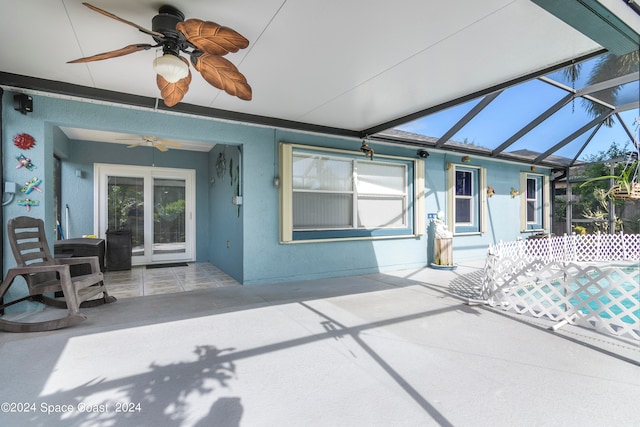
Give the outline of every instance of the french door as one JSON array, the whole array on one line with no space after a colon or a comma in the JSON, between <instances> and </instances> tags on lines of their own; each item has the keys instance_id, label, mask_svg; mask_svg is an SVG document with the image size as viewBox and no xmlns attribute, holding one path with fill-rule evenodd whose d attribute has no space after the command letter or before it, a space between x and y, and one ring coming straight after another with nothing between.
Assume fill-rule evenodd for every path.
<instances>
[{"instance_id":1,"label":"french door","mask_svg":"<svg viewBox=\"0 0 640 427\"><path fill-rule=\"evenodd\" d=\"M195 257L195 170L101 164L95 164L94 169L95 184L94 211L94 227L101 238L106 238L107 231L131 230L132 244L132 265L141 265L159 262L193 261Z\"/></svg>"}]
</instances>

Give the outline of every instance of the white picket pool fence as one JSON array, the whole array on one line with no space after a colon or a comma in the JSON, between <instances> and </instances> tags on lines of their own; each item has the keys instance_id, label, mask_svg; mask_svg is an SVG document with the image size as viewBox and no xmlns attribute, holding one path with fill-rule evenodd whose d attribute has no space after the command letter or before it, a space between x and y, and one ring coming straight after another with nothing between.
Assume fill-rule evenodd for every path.
<instances>
[{"instance_id":1,"label":"white picket pool fence","mask_svg":"<svg viewBox=\"0 0 640 427\"><path fill-rule=\"evenodd\" d=\"M482 299L489 304L505 310L537 317L546 317L558 322L555 327L570 323L595 329L601 332L640 340L640 234L617 234L569 235L498 243L489 247L485 268L485 274L481 289Z\"/></svg>"}]
</instances>

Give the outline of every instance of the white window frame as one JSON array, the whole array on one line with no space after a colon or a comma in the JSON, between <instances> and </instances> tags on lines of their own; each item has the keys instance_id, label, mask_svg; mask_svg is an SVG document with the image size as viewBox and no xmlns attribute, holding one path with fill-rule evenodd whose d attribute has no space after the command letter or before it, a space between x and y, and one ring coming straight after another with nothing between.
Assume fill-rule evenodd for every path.
<instances>
[{"instance_id":1,"label":"white window frame","mask_svg":"<svg viewBox=\"0 0 640 427\"><path fill-rule=\"evenodd\" d=\"M454 226L463 226L472 227L476 226L476 211L477 209L475 201L477 196L473 196L473 190L476 188L477 184L474 179L476 175L470 170L456 170L455 175L455 180L457 181L459 173L468 174L470 181L471 194L467 195L458 195L455 187L454 190ZM469 211L468 213L469 221L465 222L457 222L458 210L458 200L469 200Z\"/></svg>"},{"instance_id":2,"label":"white window frame","mask_svg":"<svg viewBox=\"0 0 640 427\"><path fill-rule=\"evenodd\" d=\"M520 218L521 232L541 232L549 229L550 219L550 194L549 177L543 174L527 172L520 172ZM529 198L527 192L528 188L527 179L535 179L541 183L541 188L536 190L536 220L534 221L529 221L527 215L527 203L535 199ZM540 224L539 228L534 226ZM540 213L541 218L537 217Z\"/></svg>"},{"instance_id":3,"label":"white window frame","mask_svg":"<svg viewBox=\"0 0 640 427\"><path fill-rule=\"evenodd\" d=\"M472 235L485 233L486 228L486 169L478 166L447 163L447 221L454 235ZM477 179L477 183L472 183L472 193L474 188L477 188L477 195L469 197L456 195L456 179L458 171L476 171ZM456 223L456 200L462 198L467 198L471 200L471 207L470 218L471 222L467 223ZM473 230L460 230L460 228L472 228L476 228ZM472 172L471 177L475 176Z\"/></svg>"},{"instance_id":4,"label":"white window frame","mask_svg":"<svg viewBox=\"0 0 640 427\"><path fill-rule=\"evenodd\" d=\"M153 222L152 217L153 209L149 210L144 222L145 246L144 256L132 256L132 265L142 265L156 262L195 261L196 254L196 171L192 169L149 167L134 165L123 165L94 163L94 234L105 239L108 226L107 212L108 184L109 176L117 176L136 177L144 179L144 206L153 206L153 178L180 179L185 181L185 201L186 205L185 220L185 230L186 240L185 253L153 254Z\"/></svg>"},{"instance_id":5,"label":"white window frame","mask_svg":"<svg viewBox=\"0 0 640 427\"><path fill-rule=\"evenodd\" d=\"M539 190L540 191L542 190L538 188L538 183L540 181L527 175L525 179L525 219L528 225L534 224L538 224L540 222L539 213L541 203ZM529 219L529 204L533 203L533 219ZM533 198L529 193L529 184L530 180L533 184Z\"/></svg>"},{"instance_id":6,"label":"white window frame","mask_svg":"<svg viewBox=\"0 0 640 427\"><path fill-rule=\"evenodd\" d=\"M389 234L381 235L336 237L304 239L294 238L294 231L312 231L317 229L311 228L297 228L293 226L293 192L315 192L308 189L294 189L293 180L293 161L294 153L316 153L324 157L352 161L354 177L357 172L357 164L373 161L366 158L359 152L302 145L281 142L279 147L280 169L280 190L279 194L280 204L280 243L301 243L334 240L363 240L387 238L396 238L421 236L425 234L424 215L424 161L396 156L376 155L376 157L405 167L405 188L409 189L409 179L407 165L408 161L413 164L413 190L411 194L405 190L403 200L405 214L404 225L400 226L381 227L371 228L359 226L357 214L358 196L376 196L372 193L358 193L357 179L354 179L352 188L347 193L353 195L353 219L350 227L338 227L332 229L337 231L350 230L387 230ZM393 229L404 230L411 229L411 233L394 234ZM408 223L408 212L412 212L413 223ZM333 228L317 228L319 232L329 231ZM328 194L345 193L332 190Z\"/></svg>"}]
</instances>

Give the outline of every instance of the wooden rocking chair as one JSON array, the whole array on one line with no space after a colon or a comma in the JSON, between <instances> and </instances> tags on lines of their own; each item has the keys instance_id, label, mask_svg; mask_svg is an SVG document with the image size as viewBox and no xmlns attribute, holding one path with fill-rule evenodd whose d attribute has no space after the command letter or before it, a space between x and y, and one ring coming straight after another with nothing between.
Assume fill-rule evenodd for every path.
<instances>
[{"instance_id":1,"label":"wooden rocking chair","mask_svg":"<svg viewBox=\"0 0 640 427\"><path fill-rule=\"evenodd\" d=\"M109 296L103 281L103 274L100 270L98 257L75 257L55 259L51 254L44 231L43 220L22 216L8 220L8 237L17 266L8 270L6 278L0 285L0 315L4 313L5 307L27 300L40 302L51 306L68 309L68 313L65 317L49 320L30 322L14 321L0 317L0 330L15 332L28 332L54 330L75 324L86 319L86 315L79 311L79 307L91 307L115 301L115 297ZM3 298L17 276L22 276L27 284L29 295L7 303L3 303ZM90 264L91 274L71 277L69 265ZM63 299L43 294L62 294ZM89 300L99 294L103 295L99 298Z\"/></svg>"}]
</instances>

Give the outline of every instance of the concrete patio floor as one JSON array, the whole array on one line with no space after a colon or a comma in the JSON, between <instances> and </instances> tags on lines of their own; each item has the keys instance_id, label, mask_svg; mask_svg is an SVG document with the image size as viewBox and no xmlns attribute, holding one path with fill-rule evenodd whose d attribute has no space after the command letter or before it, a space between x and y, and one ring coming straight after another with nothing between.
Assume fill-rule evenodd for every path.
<instances>
[{"instance_id":1,"label":"concrete patio floor","mask_svg":"<svg viewBox=\"0 0 640 427\"><path fill-rule=\"evenodd\" d=\"M515 318L486 307L467 305L449 290L477 274L479 265L469 264L452 271L426 269L270 285L225 287L124 299L109 305L84 310L89 320L70 328L43 333L15 334L0 332L1 398L0 426L382 426L635 426L640 425L640 343L606 336L570 326L551 333L542 319Z\"/></svg>"}]
</instances>

